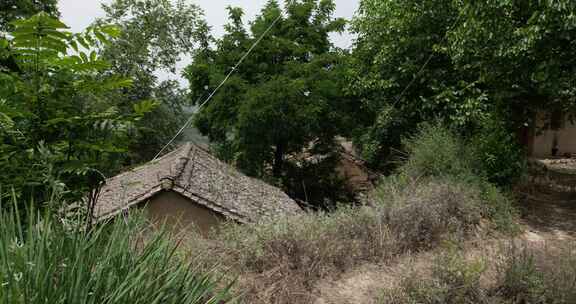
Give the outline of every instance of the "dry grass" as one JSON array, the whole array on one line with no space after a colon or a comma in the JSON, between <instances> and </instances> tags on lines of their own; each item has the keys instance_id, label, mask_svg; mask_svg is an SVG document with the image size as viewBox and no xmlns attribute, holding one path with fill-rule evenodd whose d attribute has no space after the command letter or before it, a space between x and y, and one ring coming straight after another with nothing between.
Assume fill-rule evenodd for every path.
<instances>
[{"instance_id":1,"label":"dry grass","mask_svg":"<svg viewBox=\"0 0 576 304\"><path fill-rule=\"evenodd\" d=\"M229 273L240 277L239 287L245 292L245 302L253 304L264 303L311 303L311 294L318 282L327 277L335 277L357 265L369 262L376 263L385 263L407 253L428 250L436 247L445 240L464 240L477 231L483 218L494 225L490 226L498 229L512 227L513 214L510 202L499 190L488 183L477 171L462 142L454 133L439 126L432 126L406 142L410 157L398 170L397 174L384 180L368 206L360 207L343 207L330 214L308 214L276 221L241 226L233 225L224 228L215 238L215 242L193 243L194 256L204 256L208 265L223 263Z\"/></svg>"},{"instance_id":2,"label":"dry grass","mask_svg":"<svg viewBox=\"0 0 576 304\"><path fill-rule=\"evenodd\" d=\"M311 294L318 281L329 276L336 276L360 264L368 262L383 263L404 254L433 248L446 239L463 239L475 231L482 217L483 204L481 192L464 184L449 182L421 182L398 189L371 207L344 207L331 214L307 214L272 222L239 226L232 224L222 229L212 242L201 241L191 246L196 259L203 256L207 265L222 263L229 273L240 277L239 288L245 292L245 303L311 303Z\"/></svg>"},{"instance_id":3,"label":"dry grass","mask_svg":"<svg viewBox=\"0 0 576 304\"><path fill-rule=\"evenodd\" d=\"M572 241L534 245L529 243L510 242L500 247L495 255L489 254L482 257L471 257L464 252L450 247L435 258L429 274L424 277L421 270L403 278L400 287L383 291L378 303L395 304L409 304L413 303L430 304L492 303L521 304L525 303L558 304L576 303L576 242Z\"/></svg>"}]
</instances>

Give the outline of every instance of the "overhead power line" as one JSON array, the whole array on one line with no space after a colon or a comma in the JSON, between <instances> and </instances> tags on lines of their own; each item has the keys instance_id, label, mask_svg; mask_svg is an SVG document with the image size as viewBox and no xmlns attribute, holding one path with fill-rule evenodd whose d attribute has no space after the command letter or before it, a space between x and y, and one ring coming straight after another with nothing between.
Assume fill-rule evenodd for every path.
<instances>
[{"instance_id":1,"label":"overhead power line","mask_svg":"<svg viewBox=\"0 0 576 304\"><path fill-rule=\"evenodd\" d=\"M195 111L178 131L162 149L157 153L153 159L155 160L177 139L192 122L196 114L209 102L220 89L229 79L232 75L239 67L257 46L276 24L282 17L282 13L280 12L278 17L273 21L263 33L252 45L245 53L236 64L230 71L223 80L212 92L197 108Z\"/></svg>"}]
</instances>

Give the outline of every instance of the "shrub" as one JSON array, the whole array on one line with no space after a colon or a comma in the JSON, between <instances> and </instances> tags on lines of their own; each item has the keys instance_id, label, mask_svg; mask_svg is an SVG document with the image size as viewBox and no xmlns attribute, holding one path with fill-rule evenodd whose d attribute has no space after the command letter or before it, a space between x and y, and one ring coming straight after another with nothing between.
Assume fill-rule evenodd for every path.
<instances>
[{"instance_id":1,"label":"shrub","mask_svg":"<svg viewBox=\"0 0 576 304\"><path fill-rule=\"evenodd\" d=\"M383 221L387 223L403 250L429 249L435 247L439 242L447 237L453 237L462 238L474 231L476 227L480 222L482 215L482 198L480 192L464 184L445 180L440 181L422 181L406 185L394 195L394 199L389 200L387 195L381 196L379 211L382 215Z\"/></svg>"},{"instance_id":2,"label":"shrub","mask_svg":"<svg viewBox=\"0 0 576 304\"><path fill-rule=\"evenodd\" d=\"M224 227L211 243L193 242L194 256L206 256L208 265L221 260L228 272L242 275L239 286L245 293L245 302L250 303L309 303L312 299L311 292L319 280L333 274L338 274L356 265L366 262L384 262L401 254L434 248L447 239L462 240L476 232L483 217L494 219L496 228L513 222L510 200L500 191L475 173L473 162L462 141L452 132L438 125L432 125L407 142L411 156L399 169L398 173L385 179L374 195L374 202L371 206L353 207L342 207L331 213L316 213L239 226L234 224ZM471 278L466 275L458 280L468 282ZM446 290L444 297L457 297ZM443 286L457 283L442 282Z\"/></svg>"},{"instance_id":3,"label":"shrub","mask_svg":"<svg viewBox=\"0 0 576 304\"><path fill-rule=\"evenodd\" d=\"M484 216L490 220L495 229L501 232L512 234L519 233L520 228L516 220L518 217L518 210L514 206L514 202L510 194L504 192L493 184L487 183L483 183L478 186L482 188L482 198L484 202Z\"/></svg>"},{"instance_id":4,"label":"shrub","mask_svg":"<svg viewBox=\"0 0 576 304\"><path fill-rule=\"evenodd\" d=\"M311 292L320 279L345 271L356 265L366 262L383 262L402 254L432 248L447 238L462 238L475 231L482 215L480 192L467 188L465 184L442 181L436 182L430 181L409 187L395 188L394 196L387 196L375 206L353 207L342 207L330 214L324 213L308 214L266 222L239 226L232 224L222 229L212 246L203 249L195 242L193 248L210 254L194 253L195 256L205 256L210 259L207 264L220 260L229 270L242 275L240 288L246 292L245 302L250 303L307 303L311 301Z\"/></svg>"},{"instance_id":5,"label":"shrub","mask_svg":"<svg viewBox=\"0 0 576 304\"><path fill-rule=\"evenodd\" d=\"M485 269L485 265L483 261L470 261L466 260L462 253L452 247L447 249L445 253L439 254L433 262L431 278L427 280L423 280L421 275L414 272L403 279L399 288L385 291L380 298L379 303L386 304L390 303L399 304L408 303L435 304L488 303L492 303L480 285L480 279Z\"/></svg>"},{"instance_id":6,"label":"shrub","mask_svg":"<svg viewBox=\"0 0 576 304\"><path fill-rule=\"evenodd\" d=\"M430 177L450 177L467 181L471 179L477 179L475 172L474 162L471 153L467 151L466 146L462 140L456 133L449 129L438 123L432 124L426 123L421 125L418 132L412 137L405 139L403 143L406 151L408 154L408 159L403 163L399 169L400 174L405 174L413 178Z\"/></svg>"},{"instance_id":7,"label":"shrub","mask_svg":"<svg viewBox=\"0 0 576 304\"><path fill-rule=\"evenodd\" d=\"M449 176L471 181L484 180L499 186L507 187L511 186L521 178L525 168L525 160L524 151L513 134L502 121L492 117L488 117L481 122L480 127L466 137L440 123L423 123L415 134L403 141L404 148L409 157L401 166L400 171L412 177L431 176Z\"/></svg>"},{"instance_id":8,"label":"shrub","mask_svg":"<svg viewBox=\"0 0 576 304\"><path fill-rule=\"evenodd\" d=\"M524 149L519 144L515 134L506 126L505 120L493 116L489 116L480 122L480 127L471 137L469 141L469 146L474 157L476 166L481 169L483 175L487 177L488 181L499 186L508 187L519 181L525 171L526 165Z\"/></svg>"},{"instance_id":9,"label":"shrub","mask_svg":"<svg viewBox=\"0 0 576 304\"><path fill-rule=\"evenodd\" d=\"M202 273L196 270L194 266L180 259L174 243L163 233L147 233L145 243L142 236L137 234L145 227L143 221L134 219L126 223L121 219L96 228L91 232L69 231L48 215L42 217L38 214L30 211L27 227L23 228L15 212L9 213L0 207L0 300L4 303L123 303L188 303L192 304L231 303L227 288L218 293L215 288L219 282L212 273Z\"/></svg>"},{"instance_id":10,"label":"shrub","mask_svg":"<svg viewBox=\"0 0 576 304\"><path fill-rule=\"evenodd\" d=\"M371 208L349 208L343 207L331 214L307 214L295 217L285 218L270 222L239 226L232 224L222 230L215 247L211 248L212 258L222 261L236 271L245 274L242 287L246 292L245 302L250 303L307 303L310 299L310 292L318 280L330 274L344 271L354 265L367 261L382 261L396 253L394 239L386 226Z\"/></svg>"},{"instance_id":11,"label":"shrub","mask_svg":"<svg viewBox=\"0 0 576 304\"><path fill-rule=\"evenodd\" d=\"M520 302L535 303L542 303L545 290L544 279L541 272L537 270L534 255L526 249L518 250L515 246L508 249L505 254L504 266L500 268L501 273L500 293L506 298L512 299L516 303Z\"/></svg>"},{"instance_id":12,"label":"shrub","mask_svg":"<svg viewBox=\"0 0 576 304\"><path fill-rule=\"evenodd\" d=\"M512 300L516 303L576 303L576 258L575 254L576 244L573 240L559 244L551 244L547 247L534 247L511 245L504 251L505 258L500 268L500 285L499 292L505 297Z\"/></svg>"},{"instance_id":13,"label":"shrub","mask_svg":"<svg viewBox=\"0 0 576 304\"><path fill-rule=\"evenodd\" d=\"M518 231L515 221L517 213L512 201L503 191L490 182L487 176L486 171L476 157L480 154L475 151L478 147L467 145L465 140L454 132L440 124L423 124L415 136L405 140L405 146L410 157L398 168L397 177L385 180L381 187L388 190L379 192L388 195L390 189L405 187L412 183L434 179L439 180L444 180L448 183L460 184L462 189L471 189L480 194L480 205L484 216L490 219L496 229L505 232L514 232ZM393 185L387 185L391 180Z\"/></svg>"},{"instance_id":14,"label":"shrub","mask_svg":"<svg viewBox=\"0 0 576 304\"><path fill-rule=\"evenodd\" d=\"M379 299L379 303L394 304L411 304L415 303L426 304L495 303L518 304L528 303L539 304L561 304L576 303L576 259L574 252L576 245L574 241L564 241L560 244L548 244L548 246L537 247L513 243L504 247L499 254L483 260L467 260L462 252L456 250L452 247L437 256L434 260L430 274L412 273L403 278L399 287L384 291ZM496 270L496 276L491 276L489 284L482 283L482 277L486 274L485 270L489 267Z\"/></svg>"}]
</instances>

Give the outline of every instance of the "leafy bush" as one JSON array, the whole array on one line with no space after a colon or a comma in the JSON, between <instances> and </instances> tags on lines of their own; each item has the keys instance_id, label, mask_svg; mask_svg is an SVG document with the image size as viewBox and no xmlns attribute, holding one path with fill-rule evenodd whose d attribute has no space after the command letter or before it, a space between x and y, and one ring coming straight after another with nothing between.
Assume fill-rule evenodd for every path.
<instances>
[{"instance_id":1,"label":"leafy bush","mask_svg":"<svg viewBox=\"0 0 576 304\"><path fill-rule=\"evenodd\" d=\"M427 123L420 126L419 131L413 136L404 140L403 144L408 155L408 159L399 167L399 172L413 178L430 177L449 177L464 181L477 180L479 176L473 157L463 140L454 132L450 129L438 123L432 124Z\"/></svg>"},{"instance_id":2,"label":"leafy bush","mask_svg":"<svg viewBox=\"0 0 576 304\"><path fill-rule=\"evenodd\" d=\"M52 175L58 177L67 188L63 195L70 201L76 201L104 175L113 174L122 166L135 124L156 107L155 103L137 98L128 111L122 111L116 99L107 97L132 85L132 81L116 73L109 73L108 64L100 56L100 47L117 38L119 33L117 26L107 25L91 26L81 33L70 33L65 30L69 27L43 11L29 18L12 22L12 33L0 33L0 104L1 128L10 127L5 131L0 131L0 166L3 170L0 180L3 192L13 189L27 201L46 202L52 189L46 182L47 171L41 158L49 156ZM11 193L5 192L0 195L9 197ZM3 67L7 62L11 68Z\"/></svg>"},{"instance_id":3,"label":"leafy bush","mask_svg":"<svg viewBox=\"0 0 576 304\"><path fill-rule=\"evenodd\" d=\"M355 145L359 148L362 157L372 167L384 170L389 169L390 165L388 162L393 154L393 147L400 147L402 135L414 127L400 115L397 110L392 107L386 106L374 113L374 118L367 118L362 116L359 120L362 122L373 120L373 125L367 126L363 125L355 130L353 136Z\"/></svg>"},{"instance_id":4,"label":"leafy bush","mask_svg":"<svg viewBox=\"0 0 576 304\"><path fill-rule=\"evenodd\" d=\"M523 149L519 144L514 133L510 132L503 119L499 119L494 117L488 117L481 122L480 127L471 138L469 141L469 145L472 149L478 168L482 169L482 174L486 176L489 181L499 186L510 186L517 182L522 175L525 169L525 155Z\"/></svg>"},{"instance_id":5,"label":"leafy bush","mask_svg":"<svg viewBox=\"0 0 576 304\"><path fill-rule=\"evenodd\" d=\"M514 202L509 193L506 193L494 185L489 183L483 183L478 187L481 187L483 201L485 202L484 207L484 213L486 218L490 219L491 223L498 231L511 234L519 232L520 228L517 223L516 219L518 218L518 210L514 206Z\"/></svg>"},{"instance_id":6,"label":"leafy bush","mask_svg":"<svg viewBox=\"0 0 576 304\"><path fill-rule=\"evenodd\" d=\"M482 217L482 207L483 203L481 193L476 189L469 187L465 184L444 180L442 181L423 181L409 184L397 192L391 201L387 195L380 196L379 209L384 222L388 224L403 250L411 250L436 247L443 238L455 236L461 239L476 229Z\"/></svg>"},{"instance_id":7,"label":"leafy bush","mask_svg":"<svg viewBox=\"0 0 576 304\"><path fill-rule=\"evenodd\" d=\"M440 124L424 124L414 136L405 140L404 144L409 156L398 169L397 176L384 181L383 189L391 189L386 184L393 180L394 188L402 187L401 182L406 188L411 183L416 183L413 187L417 188L419 181L432 179L443 180L461 185L463 189L469 188L478 193L483 216L489 218L498 230L505 232L517 232L517 227L514 220L517 212L513 206L512 201L505 193L490 182L487 176L488 169L485 169L477 157L478 153L475 146L467 144L465 140L454 132ZM384 191L383 195L390 195Z\"/></svg>"},{"instance_id":8,"label":"leafy bush","mask_svg":"<svg viewBox=\"0 0 576 304\"><path fill-rule=\"evenodd\" d=\"M15 212L9 213L0 208L0 298L3 303L155 303L231 303L227 288L218 293L215 288L219 282L212 273L201 273L191 264L180 259L176 246L164 233L155 233L139 234L145 226L142 221L134 220L125 223L122 219L96 228L90 232L69 231L48 216L41 217L39 213L29 212L28 223L24 229Z\"/></svg>"},{"instance_id":9,"label":"leafy bush","mask_svg":"<svg viewBox=\"0 0 576 304\"><path fill-rule=\"evenodd\" d=\"M525 165L523 150L519 145L515 137L500 120L493 118L487 118L481 122L480 127L468 137L464 137L453 130L439 123L425 123L420 126L418 132L413 136L404 140L404 147L409 156L408 160L402 164L400 171L413 177L428 176L449 176L474 181L482 179L499 186L510 186L522 176Z\"/></svg>"},{"instance_id":10,"label":"leafy bush","mask_svg":"<svg viewBox=\"0 0 576 304\"><path fill-rule=\"evenodd\" d=\"M537 270L534 255L526 250L518 250L515 246L507 249L505 255L504 267L500 268L502 281L500 291L504 297L514 299L515 302L542 303L543 297L545 290L544 279L541 272Z\"/></svg>"}]
</instances>

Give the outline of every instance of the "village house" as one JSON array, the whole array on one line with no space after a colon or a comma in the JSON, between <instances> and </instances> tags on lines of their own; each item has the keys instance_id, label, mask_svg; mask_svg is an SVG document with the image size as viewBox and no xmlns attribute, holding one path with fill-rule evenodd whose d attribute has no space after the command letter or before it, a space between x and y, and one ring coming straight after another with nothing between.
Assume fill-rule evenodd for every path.
<instances>
[{"instance_id":1,"label":"village house","mask_svg":"<svg viewBox=\"0 0 576 304\"><path fill-rule=\"evenodd\" d=\"M205 150L196 145L188 143L158 159L139 167L106 180L94 205L93 216L96 220L101 221L118 215L132 208L145 208L146 212L153 222L165 222L175 226L179 229L198 229L204 234L224 221L233 221L239 223L255 222L266 219L297 214L302 211L298 204L279 189L259 180L245 176L230 166L220 161Z\"/></svg>"},{"instance_id":2,"label":"village house","mask_svg":"<svg viewBox=\"0 0 576 304\"><path fill-rule=\"evenodd\" d=\"M525 140L527 147L529 156L536 158L571 158L576 156L576 122L567 115L561 111L545 112L540 111L535 118L535 125Z\"/></svg>"},{"instance_id":3,"label":"village house","mask_svg":"<svg viewBox=\"0 0 576 304\"><path fill-rule=\"evenodd\" d=\"M536 185L555 192L569 194L571 198L576 194L576 122L564 112L560 111L538 111L534 118L535 122L533 128L526 128L525 133L522 137L523 143L525 144L529 158L528 165L528 177L532 184Z\"/></svg>"}]
</instances>

